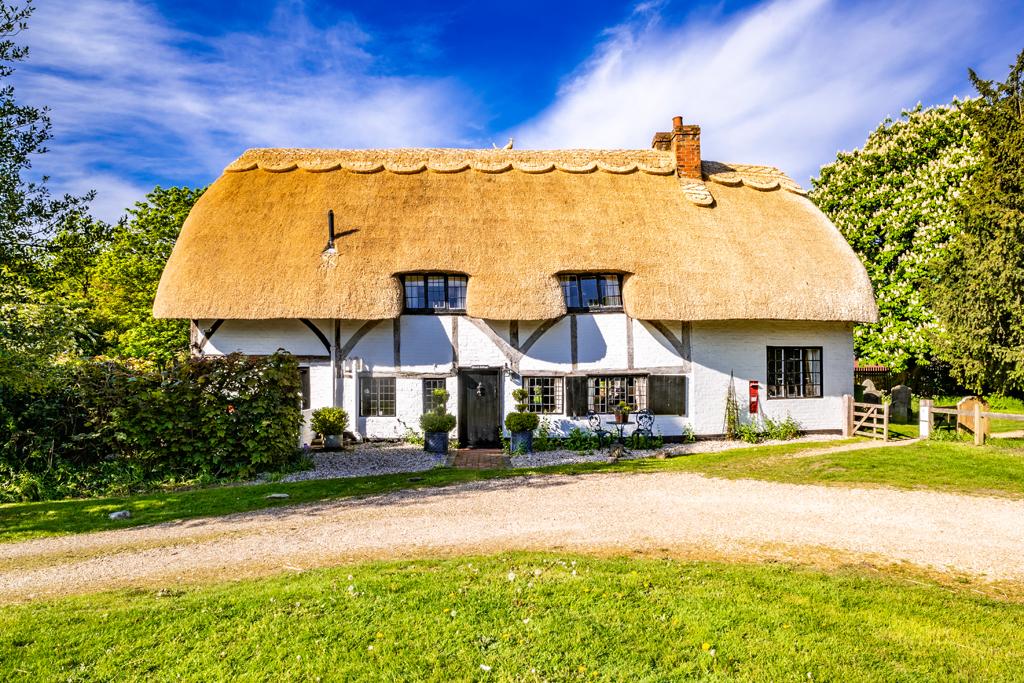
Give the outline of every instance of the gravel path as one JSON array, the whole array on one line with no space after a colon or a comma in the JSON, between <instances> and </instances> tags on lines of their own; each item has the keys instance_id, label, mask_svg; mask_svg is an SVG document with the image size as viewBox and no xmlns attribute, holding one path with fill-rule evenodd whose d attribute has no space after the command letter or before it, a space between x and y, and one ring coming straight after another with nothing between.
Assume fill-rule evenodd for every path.
<instances>
[{"instance_id":1,"label":"gravel path","mask_svg":"<svg viewBox=\"0 0 1024 683\"><path fill-rule=\"evenodd\" d=\"M756 444L751 444L734 440L702 440L684 444L667 444L661 450L670 456L748 448L756 446L765 446L809 442L826 442L846 438L839 435L808 435L795 440L783 441L766 441ZM592 462L597 463L606 461L608 457L608 449L588 454L567 450L544 451L512 456L510 465L514 468L528 468ZM643 450L624 455L622 460L649 458L654 457L656 450Z\"/></svg>"},{"instance_id":2,"label":"gravel path","mask_svg":"<svg viewBox=\"0 0 1024 683\"><path fill-rule=\"evenodd\" d=\"M314 469L290 474L280 480L286 482L321 479L356 477L407 472L418 472L428 470L445 464L446 456L424 452L422 447L399 444L375 444L368 443L355 445L351 450L337 452L313 453Z\"/></svg>"},{"instance_id":3,"label":"gravel path","mask_svg":"<svg viewBox=\"0 0 1024 683\"><path fill-rule=\"evenodd\" d=\"M444 456L427 453L421 447L404 444L362 443L345 452L313 453L314 469L293 473L280 480L288 482L318 479L341 478L409 472L420 472L444 465L446 460ZM555 450L511 457L512 468L530 468L555 465L607 461L607 450L586 454L565 450ZM689 444L669 444L663 450L672 455L725 450L752 447L742 442L724 440L696 441ZM810 435L792 442L770 441L759 445L814 441L827 441L843 438L835 435ZM647 450L628 455L623 459L652 457L655 451ZM266 483L262 480L251 483Z\"/></svg>"},{"instance_id":4,"label":"gravel path","mask_svg":"<svg viewBox=\"0 0 1024 683\"><path fill-rule=\"evenodd\" d=\"M692 473L665 473L517 477L447 487L400 491L392 494L136 528L0 545L0 601L135 585L170 585L210 579L239 578L363 559L426 556L518 549L573 551L642 551L698 557L764 558L777 557L813 562L830 557L845 561L908 562L918 566L977 575L990 580L1024 580L1024 501L930 492L793 485L759 481L712 479Z\"/></svg>"}]
</instances>

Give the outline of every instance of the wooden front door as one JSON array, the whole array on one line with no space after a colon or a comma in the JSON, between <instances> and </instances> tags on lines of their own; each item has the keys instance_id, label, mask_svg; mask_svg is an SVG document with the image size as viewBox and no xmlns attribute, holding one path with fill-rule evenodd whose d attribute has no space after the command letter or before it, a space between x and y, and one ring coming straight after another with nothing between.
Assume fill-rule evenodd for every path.
<instances>
[{"instance_id":1,"label":"wooden front door","mask_svg":"<svg viewBox=\"0 0 1024 683\"><path fill-rule=\"evenodd\" d=\"M495 448L500 446L500 408L499 379L500 375L498 370L464 370L459 372L459 440L461 446L473 448Z\"/></svg>"}]
</instances>

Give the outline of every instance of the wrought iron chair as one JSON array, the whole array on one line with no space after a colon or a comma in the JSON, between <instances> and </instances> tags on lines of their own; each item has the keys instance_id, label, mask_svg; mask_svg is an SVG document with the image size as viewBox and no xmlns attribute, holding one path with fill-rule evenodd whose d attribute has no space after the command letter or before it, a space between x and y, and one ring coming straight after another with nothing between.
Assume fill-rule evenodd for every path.
<instances>
[{"instance_id":1,"label":"wrought iron chair","mask_svg":"<svg viewBox=\"0 0 1024 683\"><path fill-rule=\"evenodd\" d=\"M643 437L654 438L653 428L655 417L653 413L647 409L643 409L634 413L637 425L632 434L634 443L638 438Z\"/></svg>"},{"instance_id":2,"label":"wrought iron chair","mask_svg":"<svg viewBox=\"0 0 1024 683\"><path fill-rule=\"evenodd\" d=\"M587 412L587 418L590 429L593 433L597 435L599 446L603 443L606 438L610 446L613 439L613 434L602 427L601 415L591 412Z\"/></svg>"}]
</instances>

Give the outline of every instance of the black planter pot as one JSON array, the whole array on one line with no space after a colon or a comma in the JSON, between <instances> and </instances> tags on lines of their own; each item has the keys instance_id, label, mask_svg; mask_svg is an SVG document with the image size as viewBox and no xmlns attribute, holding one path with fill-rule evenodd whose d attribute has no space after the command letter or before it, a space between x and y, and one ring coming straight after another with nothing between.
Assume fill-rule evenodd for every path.
<instances>
[{"instance_id":1,"label":"black planter pot","mask_svg":"<svg viewBox=\"0 0 1024 683\"><path fill-rule=\"evenodd\" d=\"M323 447L330 449L337 449L342 447L343 443L343 435L323 435Z\"/></svg>"},{"instance_id":2,"label":"black planter pot","mask_svg":"<svg viewBox=\"0 0 1024 683\"><path fill-rule=\"evenodd\" d=\"M533 431L520 431L518 432L511 432L510 445L510 452L513 454L532 453L532 445Z\"/></svg>"},{"instance_id":3,"label":"black planter pot","mask_svg":"<svg viewBox=\"0 0 1024 683\"><path fill-rule=\"evenodd\" d=\"M449 433L445 432L426 432L424 440L424 450L433 453L447 453L449 444Z\"/></svg>"}]
</instances>

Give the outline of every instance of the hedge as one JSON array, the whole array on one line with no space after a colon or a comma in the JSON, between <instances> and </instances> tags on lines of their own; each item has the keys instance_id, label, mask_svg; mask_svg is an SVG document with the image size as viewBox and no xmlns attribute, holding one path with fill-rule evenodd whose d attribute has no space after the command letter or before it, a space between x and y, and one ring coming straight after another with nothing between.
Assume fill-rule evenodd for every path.
<instances>
[{"instance_id":1,"label":"hedge","mask_svg":"<svg viewBox=\"0 0 1024 683\"><path fill-rule=\"evenodd\" d=\"M129 492L167 483L250 477L260 472L283 470L295 461L302 419L299 400L300 382L296 360L285 352L253 359L236 353L225 357L185 358L160 370L148 364L98 359L69 361L56 365L40 390L0 393L0 500L28 500Z\"/></svg>"}]
</instances>

